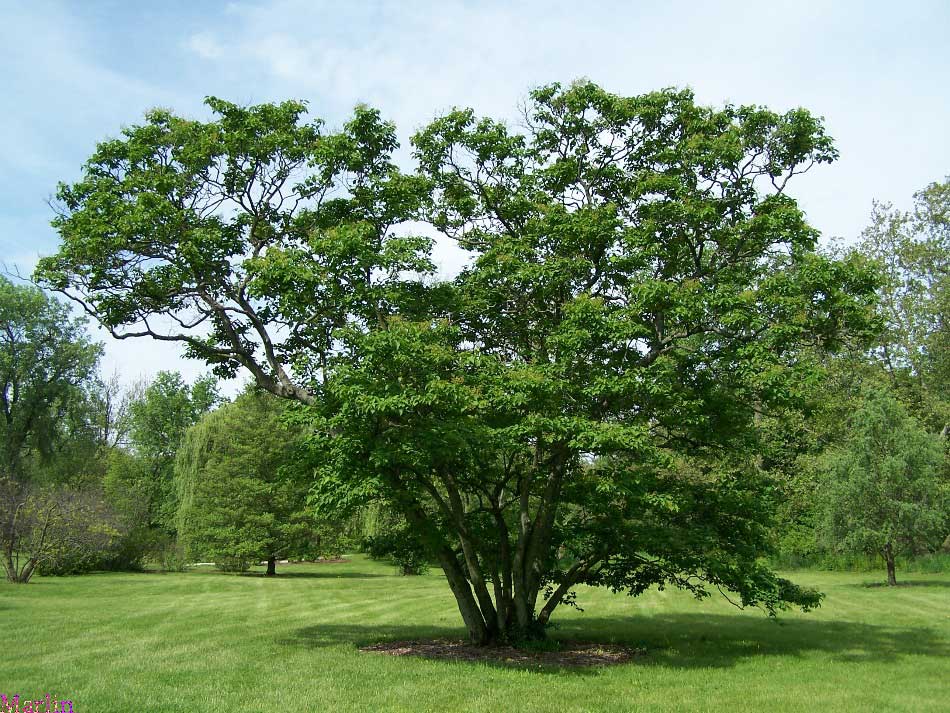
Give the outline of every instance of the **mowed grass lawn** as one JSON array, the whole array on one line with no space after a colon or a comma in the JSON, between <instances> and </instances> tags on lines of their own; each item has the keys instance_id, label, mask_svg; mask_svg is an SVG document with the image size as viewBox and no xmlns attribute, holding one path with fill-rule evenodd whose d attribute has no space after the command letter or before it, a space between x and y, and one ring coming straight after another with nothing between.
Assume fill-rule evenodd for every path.
<instances>
[{"instance_id":1,"label":"mowed grass lawn","mask_svg":"<svg viewBox=\"0 0 950 713\"><path fill-rule=\"evenodd\" d=\"M777 624L758 611L738 611L719 597L699 603L683 593L652 591L637 599L582 589L578 600L587 611L559 610L554 637L625 643L648 652L629 664L588 670L514 669L496 665L437 661L359 652L358 646L387 639L463 636L457 609L442 576L399 577L390 566L355 557L348 563L282 567L278 579L224 574L204 569L183 573L104 574L67 578L37 578L27 586L0 584L0 693L39 697L46 693L73 700L76 713L235 711L491 711L863 711L950 711L950 575L906 575L911 585L892 590L866 586L876 575L799 572L793 578L826 591L826 603L815 614L785 614Z\"/></svg>"}]
</instances>

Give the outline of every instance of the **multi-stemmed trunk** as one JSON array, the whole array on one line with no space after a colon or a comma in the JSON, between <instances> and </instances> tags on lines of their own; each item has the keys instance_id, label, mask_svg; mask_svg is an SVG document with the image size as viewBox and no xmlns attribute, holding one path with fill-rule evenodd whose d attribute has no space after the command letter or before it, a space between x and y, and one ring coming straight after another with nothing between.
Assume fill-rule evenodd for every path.
<instances>
[{"instance_id":1,"label":"multi-stemmed trunk","mask_svg":"<svg viewBox=\"0 0 950 713\"><path fill-rule=\"evenodd\" d=\"M550 599L541 612L537 612L538 589L531 590L526 578L510 571L506 577L514 584L510 590L497 591L493 598L483 577L472 577L466 568L462 567L453 551L448 548L439 554L439 560L455 598L472 643L479 645L543 638L545 625L555 604Z\"/></svg>"},{"instance_id":2,"label":"multi-stemmed trunk","mask_svg":"<svg viewBox=\"0 0 950 713\"><path fill-rule=\"evenodd\" d=\"M468 630L470 641L478 646L502 642L514 642L545 638L546 626L552 613L568 592L591 568L587 562L576 562L564 575L560 583L538 610L538 601L541 590L539 560L534 558L524 559L525 568L513 569L500 573L506 583L495 586L493 597L482 577L472 577L460 564L454 552L448 548L438 557L457 602L460 612Z\"/></svg>"},{"instance_id":3,"label":"multi-stemmed trunk","mask_svg":"<svg viewBox=\"0 0 950 713\"><path fill-rule=\"evenodd\" d=\"M423 534L432 547L455 598L471 642L478 645L543 638L544 630L553 611L572 587L590 571L594 560L582 560L574 563L562 576L558 585L539 611L537 606L539 596L544 586L545 563L550 555L554 525L565 470L562 460L548 471L537 494L531 492L529 478L523 478L515 495L519 510L517 528L513 536L504 512L506 492L499 486L488 506L496 527L497 537L490 556L486 556L486 545L470 530L464 498L456 481L450 473L440 473L437 486L430 482L423 484L458 543L457 550L440 531L434 519L410 492L406 482L397 474L389 474L389 484L403 496L401 510L415 531Z\"/></svg>"},{"instance_id":4,"label":"multi-stemmed trunk","mask_svg":"<svg viewBox=\"0 0 950 713\"><path fill-rule=\"evenodd\" d=\"M29 582L34 572L37 563L36 560L31 558L19 573L14 575L14 577L10 580L15 583L20 583L24 584Z\"/></svg>"},{"instance_id":5,"label":"multi-stemmed trunk","mask_svg":"<svg viewBox=\"0 0 950 713\"><path fill-rule=\"evenodd\" d=\"M0 537L3 544L3 559L2 564L6 574L7 581L20 584L29 582L41 559L56 509L54 505L49 505L41 510L36 523L32 525L23 523L23 511L28 508L29 492L21 486L14 485L12 489L1 492L0 497L6 498L4 522L0 523ZM23 546L26 529L31 529L32 543L28 549ZM26 558L24 563L20 557Z\"/></svg>"},{"instance_id":6,"label":"multi-stemmed trunk","mask_svg":"<svg viewBox=\"0 0 950 713\"><path fill-rule=\"evenodd\" d=\"M19 558L15 557L10 549L6 549L3 554L3 565L6 575L7 581L20 584L29 582L35 570L38 561L34 557L29 558L23 566L19 567Z\"/></svg>"}]
</instances>

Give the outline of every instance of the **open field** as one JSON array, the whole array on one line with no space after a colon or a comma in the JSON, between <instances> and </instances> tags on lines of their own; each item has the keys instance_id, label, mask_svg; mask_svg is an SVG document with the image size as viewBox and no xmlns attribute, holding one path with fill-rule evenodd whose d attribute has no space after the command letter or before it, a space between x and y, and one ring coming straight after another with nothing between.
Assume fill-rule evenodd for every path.
<instances>
[{"instance_id":1,"label":"open field","mask_svg":"<svg viewBox=\"0 0 950 713\"><path fill-rule=\"evenodd\" d=\"M650 592L638 599L585 589L578 598L587 611L559 610L555 637L625 643L648 652L626 665L590 670L524 670L493 665L434 661L359 652L357 646L388 639L459 637L463 634L454 601L440 575L400 578L391 567L356 557L349 563L284 567L278 579L222 574L204 569L183 574L105 574L68 578L37 578L27 586L0 584L0 692L37 697L45 693L73 700L76 713L234 711L616 711L653 710L780 711L947 710L950 703L950 575L907 574L908 585L895 590L864 586L881 575L795 572L797 582L820 587L828 596L823 608L811 615L787 614L776 624L757 611L740 612L719 597L699 604L680 592Z\"/></svg>"}]
</instances>

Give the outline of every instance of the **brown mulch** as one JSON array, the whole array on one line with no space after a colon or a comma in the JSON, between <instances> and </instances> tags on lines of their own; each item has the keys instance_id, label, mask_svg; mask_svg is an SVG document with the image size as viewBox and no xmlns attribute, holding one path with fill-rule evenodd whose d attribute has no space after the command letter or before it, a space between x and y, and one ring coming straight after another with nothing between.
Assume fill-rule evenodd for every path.
<instances>
[{"instance_id":1,"label":"brown mulch","mask_svg":"<svg viewBox=\"0 0 950 713\"><path fill-rule=\"evenodd\" d=\"M361 647L360 651L380 653L396 656L416 656L431 659L458 661L495 663L516 666L581 668L626 663L646 653L644 649L635 649L612 644L560 641L557 650L539 650L521 649L504 645L480 647L461 640L436 639L432 640L410 640L385 642Z\"/></svg>"}]
</instances>

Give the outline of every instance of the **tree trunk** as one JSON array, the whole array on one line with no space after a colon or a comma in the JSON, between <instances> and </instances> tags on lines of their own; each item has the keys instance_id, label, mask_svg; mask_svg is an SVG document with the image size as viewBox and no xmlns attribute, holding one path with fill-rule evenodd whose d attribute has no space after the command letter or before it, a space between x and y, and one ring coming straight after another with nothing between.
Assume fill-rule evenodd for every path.
<instances>
[{"instance_id":1,"label":"tree trunk","mask_svg":"<svg viewBox=\"0 0 950 713\"><path fill-rule=\"evenodd\" d=\"M884 545L882 554L885 560L887 569L887 584L890 586L896 586L897 582L895 572L895 558L892 544L889 542Z\"/></svg>"},{"instance_id":2,"label":"tree trunk","mask_svg":"<svg viewBox=\"0 0 950 713\"><path fill-rule=\"evenodd\" d=\"M267 569L264 576L276 576L276 556L270 556L267 561Z\"/></svg>"},{"instance_id":3,"label":"tree trunk","mask_svg":"<svg viewBox=\"0 0 950 713\"><path fill-rule=\"evenodd\" d=\"M26 565L20 573L18 582L22 583L28 583L33 575L37 562L37 558L30 558Z\"/></svg>"},{"instance_id":4,"label":"tree trunk","mask_svg":"<svg viewBox=\"0 0 950 713\"><path fill-rule=\"evenodd\" d=\"M13 561L12 554L8 551L4 551L4 560L3 564L8 582L17 582L16 571L16 567Z\"/></svg>"},{"instance_id":5,"label":"tree trunk","mask_svg":"<svg viewBox=\"0 0 950 713\"><path fill-rule=\"evenodd\" d=\"M415 497L410 494L398 474L393 472L387 472L386 477L392 487L404 496L397 504L408 522L432 547L449 584L468 632L471 643L478 645L487 645L495 640L494 622L489 626L484 617L464 571L452 549L426 514L424 509Z\"/></svg>"},{"instance_id":6,"label":"tree trunk","mask_svg":"<svg viewBox=\"0 0 950 713\"><path fill-rule=\"evenodd\" d=\"M495 508L496 521L505 539L493 557L480 553L466 526L464 505L452 476L446 473L439 479L447 494L447 501L430 483L428 489L461 545L461 552L457 552L450 543L453 538L444 535L397 472L386 473L388 484L402 497L394 503L409 524L432 548L445 575L467 629L470 642L477 646L545 639L545 627L554 609L560 604L572 585L588 571L593 562L578 563L565 575L566 579L540 611L536 609L542 582L542 560L547 556L550 546L563 472L559 470L547 478L544 501L533 517L529 509L531 493L527 480L520 484L521 516L518 538L513 549L510 544L508 528L500 509ZM495 596L493 600L484 570L490 574Z\"/></svg>"},{"instance_id":7,"label":"tree trunk","mask_svg":"<svg viewBox=\"0 0 950 713\"><path fill-rule=\"evenodd\" d=\"M4 566L6 572L7 580L12 583L21 584L25 584L29 582L35 570L37 562L35 558L30 558L24 567L18 571L16 566L11 559L5 557Z\"/></svg>"},{"instance_id":8,"label":"tree trunk","mask_svg":"<svg viewBox=\"0 0 950 713\"><path fill-rule=\"evenodd\" d=\"M446 576L469 634L470 642L476 645L487 645L493 642L494 637L488 627L468 582L452 551L447 547L440 550L438 554L439 562Z\"/></svg>"}]
</instances>

